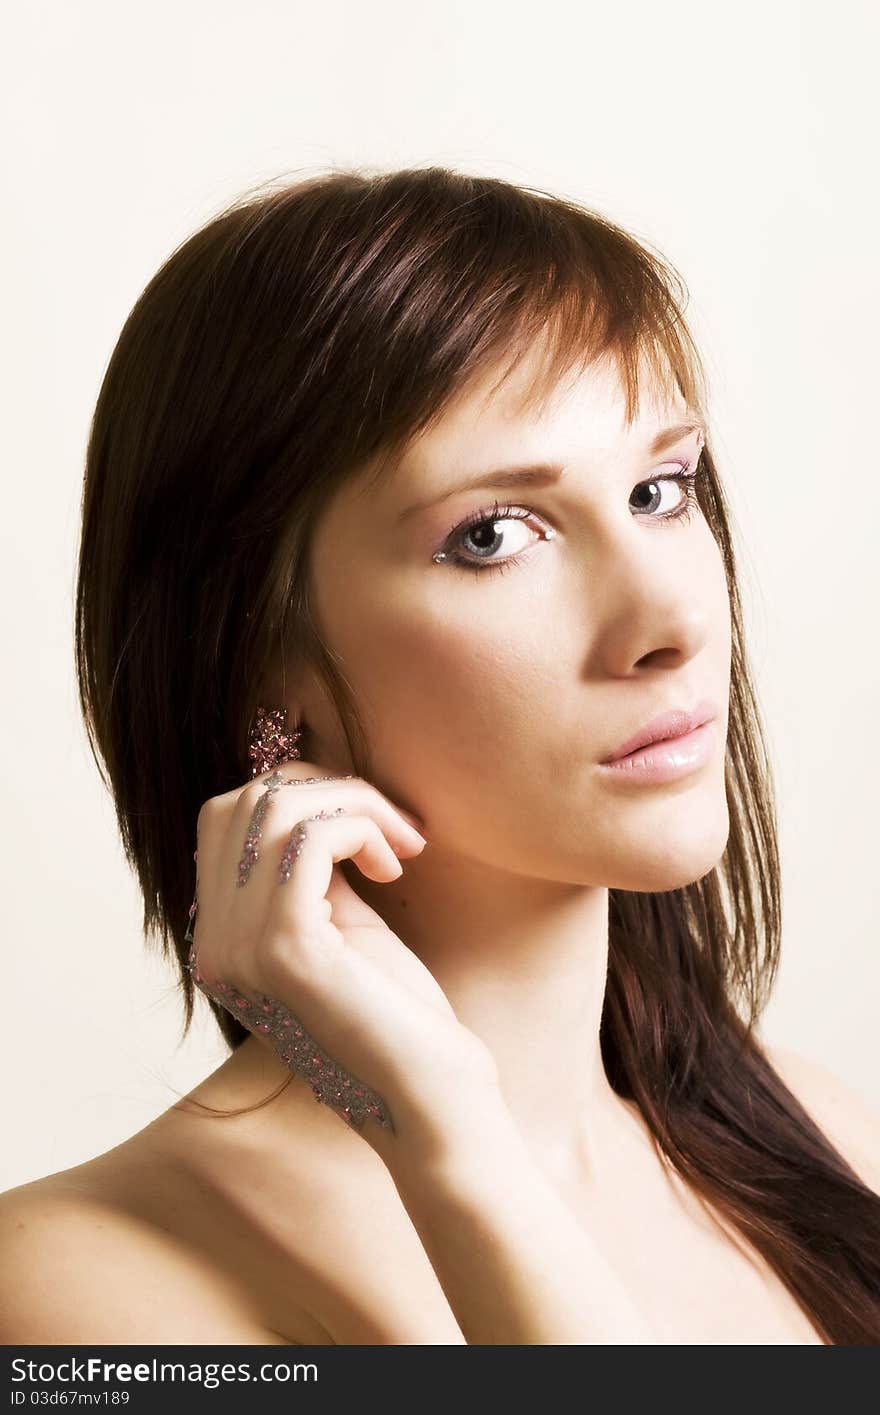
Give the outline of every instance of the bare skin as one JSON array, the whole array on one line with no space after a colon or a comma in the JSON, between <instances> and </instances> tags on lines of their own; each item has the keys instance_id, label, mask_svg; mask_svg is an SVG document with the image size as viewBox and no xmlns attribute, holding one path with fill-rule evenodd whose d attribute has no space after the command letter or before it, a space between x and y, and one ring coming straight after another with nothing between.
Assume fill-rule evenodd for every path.
<instances>
[{"instance_id":1,"label":"bare skin","mask_svg":"<svg viewBox=\"0 0 880 1415\"><path fill-rule=\"evenodd\" d=\"M654 436L689 413L683 404L646 401L633 428L623 426L623 392L594 369L538 416L517 410L517 382L485 405L478 388L410 451L392 481L366 497L346 486L318 523L313 557L314 599L323 635L341 657L365 719L379 790L421 819L428 846L392 884L373 883L344 861L345 878L431 971L462 1021L487 1044L497 1062L504 1098L533 1159L575 1216L583 1216L663 1343L819 1343L819 1335L763 1259L714 1217L660 1161L637 1109L614 1094L602 1065L598 1036L607 975L608 889L669 890L704 876L721 858L729 831L724 776L731 640L726 586L718 547L702 517L657 523L683 502L675 458L697 461L699 438L690 433L657 456L647 451ZM137 1291L162 1293L145 1314L142 1339L453 1344L464 1339L388 1170L373 1151L296 1078L269 1106L221 1121L176 1106L109 1154L1 1197L7 1228L18 1232L22 1266L38 1244L82 1232L82 1257L95 1265L97 1223L110 1232L102 1306L58 1315L32 1306L9 1341L103 1340L139 1339L119 1329ZM718 706L716 750L700 770L663 786L625 788L599 770L599 761L654 714L710 697ZM318 679L305 674L265 684L264 703L285 703L306 728L303 757L340 775L353 770L335 710ZM191 1095L219 1109L253 1105L286 1078L281 1062L253 1036ZM530 519L503 518L495 560L524 552L505 574L470 572L433 560L454 525L497 500ZM556 486L464 491L426 512L401 513L471 473L526 460L566 464ZM127 1283L115 1302L111 1275L125 1250ZM634 487L656 481L662 496L630 503ZM170 1289L185 1293L178 1312L167 1312Z\"/></svg>"},{"instance_id":2,"label":"bare skin","mask_svg":"<svg viewBox=\"0 0 880 1415\"><path fill-rule=\"evenodd\" d=\"M92 1276L105 1275L100 1310L82 1309L81 1293L59 1313L32 1315L28 1333L3 1333L4 1339L29 1342L105 1340L334 1344L464 1344L464 1338L388 1172L373 1151L313 1097L305 1081L297 1077L267 1107L222 1121L193 1114L187 1099L107 1154L0 1196L0 1217L13 1208L21 1240L32 1256L42 1230L59 1284L65 1272L57 1257L70 1243ZM618 1125L608 1134L604 1180L565 1189L571 1213L589 1215L591 1233L600 1215L604 1247L663 1344L822 1344L818 1333L764 1260L660 1164L636 1109L621 1102ZM189 1096L226 1110L260 1101L285 1079L284 1069L263 1043L251 1038ZM206 1328L182 1325L204 1310ZM145 1316L143 1294L156 1293ZM100 1231L106 1235L106 1253L95 1240Z\"/></svg>"}]
</instances>

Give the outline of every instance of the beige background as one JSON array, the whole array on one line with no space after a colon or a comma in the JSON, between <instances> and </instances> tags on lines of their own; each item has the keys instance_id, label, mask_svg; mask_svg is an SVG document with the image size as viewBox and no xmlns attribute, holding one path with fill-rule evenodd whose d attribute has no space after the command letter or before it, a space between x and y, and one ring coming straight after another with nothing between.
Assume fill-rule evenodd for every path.
<instances>
[{"instance_id":1,"label":"beige background","mask_svg":"<svg viewBox=\"0 0 880 1415\"><path fill-rule=\"evenodd\" d=\"M149 8L60 0L20 7L7 20L3 107L3 518L3 980L7 1000L2 1059L4 1133L0 1189L66 1167L109 1147L140 1128L225 1055L206 1011L182 1047L176 983L140 943L140 905L75 707L72 659L72 597L82 463L89 419L108 355L135 298L170 250L233 193L285 170L355 162L384 167L439 162L573 194L661 248L684 274L692 297L688 313L708 363L716 453L733 504L753 659L777 775L784 871L785 932L782 971L762 1028L765 1038L823 1061L880 1108L878 1028L878 760L876 335L878 316L875 64L880 10L872 4L632 4L458 0L420 7L407 0L336 4L155 0Z\"/></svg>"}]
</instances>

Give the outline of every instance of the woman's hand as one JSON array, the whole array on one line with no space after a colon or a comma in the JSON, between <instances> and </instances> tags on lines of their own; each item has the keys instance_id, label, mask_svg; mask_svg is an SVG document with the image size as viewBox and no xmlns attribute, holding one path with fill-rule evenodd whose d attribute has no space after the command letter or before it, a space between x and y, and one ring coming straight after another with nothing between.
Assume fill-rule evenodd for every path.
<instances>
[{"instance_id":1,"label":"woman's hand","mask_svg":"<svg viewBox=\"0 0 880 1415\"><path fill-rule=\"evenodd\" d=\"M428 843L381 791L361 778L320 776L320 769L298 759L255 778L243 788L208 800L200 810L198 828L197 916L189 962L195 984L268 1042L287 1066L310 1081L314 1092L359 1132L370 1117L364 1136L385 1161L403 1146L408 1160L434 1158L458 1129L466 1106L503 1109L494 1058L483 1042L460 1023L434 976L350 886L336 865L349 857L369 880L388 883L403 874L401 860L417 855Z\"/></svg>"}]
</instances>

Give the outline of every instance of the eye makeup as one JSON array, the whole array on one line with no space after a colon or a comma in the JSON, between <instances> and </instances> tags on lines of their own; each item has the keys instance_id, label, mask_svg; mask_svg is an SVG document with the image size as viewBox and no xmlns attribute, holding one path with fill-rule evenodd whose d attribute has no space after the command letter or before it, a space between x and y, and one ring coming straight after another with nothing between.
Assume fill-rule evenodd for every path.
<instances>
[{"instance_id":1,"label":"eye makeup","mask_svg":"<svg viewBox=\"0 0 880 1415\"><path fill-rule=\"evenodd\" d=\"M487 527L491 531L501 521L516 520L526 522L536 529L539 539L548 540L556 537L556 531L543 525L534 513L522 507L501 505L496 501L492 508L481 508L451 528L444 540L442 548L431 557L435 563L445 563L476 573L496 570L503 571L514 567L531 553L528 549L497 560L493 560L462 552L459 546L469 533ZM653 477L639 484L637 490L668 482L679 483L684 488L684 495L679 505L672 511L658 516L650 515L648 519L663 524L689 522L700 507L696 487L698 479L705 469L699 456L696 465L685 459L673 459L680 470Z\"/></svg>"}]
</instances>

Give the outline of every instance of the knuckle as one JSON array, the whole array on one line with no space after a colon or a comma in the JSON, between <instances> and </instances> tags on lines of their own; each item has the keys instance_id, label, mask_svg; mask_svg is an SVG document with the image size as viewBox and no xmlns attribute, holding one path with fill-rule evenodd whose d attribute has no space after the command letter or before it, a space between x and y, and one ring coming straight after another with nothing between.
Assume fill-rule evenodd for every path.
<instances>
[{"instance_id":1,"label":"knuckle","mask_svg":"<svg viewBox=\"0 0 880 1415\"><path fill-rule=\"evenodd\" d=\"M336 930L319 929L304 922L292 927L270 929L264 934L259 947L260 968L275 982L287 981L296 985L319 987L326 982L338 951L343 946Z\"/></svg>"},{"instance_id":2,"label":"knuckle","mask_svg":"<svg viewBox=\"0 0 880 1415\"><path fill-rule=\"evenodd\" d=\"M266 781L258 776L248 781L242 786L235 790L233 797L236 806L241 807L242 803L252 804L266 791Z\"/></svg>"},{"instance_id":3,"label":"knuckle","mask_svg":"<svg viewBox=\"0 0 880 1415\"><path fill-rule=\"evenodd\" d=\"M399 827L401 819L408 825L412 825L409 814L397 805L395 801L379 788L372 784L364 782L370 794L371 801L377 803L384 817L388 817L392 820L395 827Z\"/></svg>"},{"instance_id":4,"label":"knuckle","mask_svg":"<svg viewBox=\"0 0 880 1415\"><path fill-rule=\"evenodd\" d=\"M489 1047L473 1033L460 1024L456 1024L454 1039L456 1052L460 1059L465 1078L476 1078L488 1086L499 1085L499 1074L497 1062Z\"/></svg>"},{"instance_id":5,"label":"knuckle","mask_svg":"<svg viewBox=\"0 0 880 1415\"><path fill-rule=\"evenodd\" d=\"M258 953L261 964L271 976L291 967L294 952L299 946L299 935L292 932L283 935L279 930L273 930L263 935L258 946Z\"/></svg>"},{"instance_id":6,"label":"knuckle","mask_svg":"<svg viewBox=\"0 0 880 1415\"><path fill-rule=\"evenodd\" d=\"M260 970L276 985L285 981L295 982L308 976L314 964L315 950L310 944L307 931L299 928L283 930L275 928L263 935L257 950Z\"/></svg>"},{"instance_id":7,"label":"knuckle","mask_svg":"<svg viewBox=\"0 0 880 1415\"><path fill-rule=\"evenodd\" d=\"M379 823L367 817L366 831L368 838L368 844L372 841L374 846L380 848L390 848L387 836L385 830Z\"/></svg>"},{"instance_id":8,"label":"knuckle","mask_svg":"<svg viewBox=\"0 0 880 1415\"><path fill-rule=\"evenodd\" d=\"M212 822L216 815L218 810L218 797L211 797L204 801L198 813L197 820L197 834L201 838L210 822Z\"/></svg>"},{"instance_id":9,"label":"knuckle","mask_svg":"<svg viewBox=\"0 0 880 1415\"><path fill-rule=\"evenodd\" d=\"M358 782L373 801L379 802L385 807L393 807L393 804L389 797L378 787L373 783L367 781L359 777Z\"/></svg>"}]
</instances>

